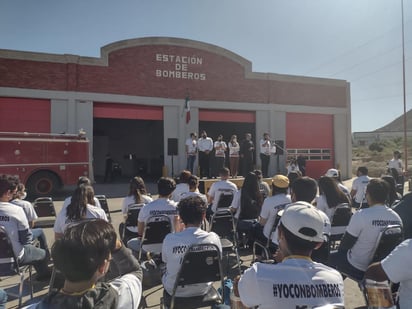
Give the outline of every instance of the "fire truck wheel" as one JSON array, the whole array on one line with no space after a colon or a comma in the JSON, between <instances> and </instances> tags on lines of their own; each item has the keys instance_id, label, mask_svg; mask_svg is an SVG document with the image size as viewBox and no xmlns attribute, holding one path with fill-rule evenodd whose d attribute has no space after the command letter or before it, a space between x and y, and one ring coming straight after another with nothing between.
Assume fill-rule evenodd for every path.
<instances>
[{"instance_id":1,"label":"fire truck wheel","mask_svg":"<svg viewBox=\"0 0 412 309\"><path fill-rule=\"evenodd\" d=\"M59 185L59 180L57 176L50 172L42 171L43 172L38 172L34 174L28 179L27 186L28 192L33 196L39 197L50 196L58 189Z\"/></svg>"}]
</instances>

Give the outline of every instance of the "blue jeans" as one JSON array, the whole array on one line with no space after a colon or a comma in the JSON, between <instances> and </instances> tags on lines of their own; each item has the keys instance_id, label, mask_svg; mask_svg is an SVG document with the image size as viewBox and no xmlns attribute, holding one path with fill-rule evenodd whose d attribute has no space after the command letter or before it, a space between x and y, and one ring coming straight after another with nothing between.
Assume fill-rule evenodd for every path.
<instances>
[{"instance_id":1,"label":"blue jeans","mask_svg":"<svg viewBox=\"0 0 412 309\"><path fill-rule=\"evenodd\" d=\"M47 274L49 274L48 263L48 256L45 249L38 248L30 244L27 245L24 245L24 253L22 258L20 259L19 264L22 265L33 265L39 277Z\"/></svg>"},{"instance_id":2,"label":"blue jeans","mask_svg":"<svg viewBox=\"0 0 412 309\"><path fill-rule=\"evenodd\" d=\"M5 308L7 301L7 293L2 289L0 289L0 309L5 309L6 307Z\"/></svg>"},{"instance_id":3,"label":"blue jeans","mask_svg":"<svg viewBox=\"0 0 412 309\"><path fill-rule=\"evenodd\" d=\"M343 274L348 276L352 279L354 279L360 281L363 279L364 275L364 271L362 271L351 265L347 258L347 251L336 251L338 252L334 252L329 255L328 265L336 269Z\"/></svg>"},{"instance_id":4,"label":"blue jeans","mask_svg":"<svg viewBox=\"0 0 412 309\"><path fill-rule=\"evenodd\" d=\"M33 228L35 229L31 229L33 239L36 240L38 240L40 245L40 248L48 251L49 250L48 248L47 241L46 237L42 228Z\"/></svg>"},{"instance_id":5,"label":"blue jeans","mask_svg":"<svg viewBox=\"0 0 412 309\"><path fill-rule=\"evenodd\" d=\"M187 164L186 169L188 170L193 174L194 163L196 159L196 155L188 155L187 158Z\"/></svg>"}]
</instances>

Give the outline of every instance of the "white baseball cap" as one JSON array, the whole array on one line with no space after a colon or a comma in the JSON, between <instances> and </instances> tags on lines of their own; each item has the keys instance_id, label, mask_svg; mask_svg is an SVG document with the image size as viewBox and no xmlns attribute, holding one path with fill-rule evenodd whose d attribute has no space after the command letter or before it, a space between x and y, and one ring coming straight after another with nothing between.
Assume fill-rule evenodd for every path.
<instances>
[{"instance_id":1,"label":"white baseball cap","mask_svg":"<svg viewBox=\"0 0 412 309\"><path fill-rule=\"evenodd\" d=\"M336 169L332 168L330 169L326 172L325 176L330 177L336 178L339 177L339 171Z\"/></svg>"},{"instance_id":2,"label":"white baseball cap","mask_svg":"<svg viewBox=\"0 0 412 309\"><path fill-rule=\"evenodd\" d=\"M324 224L324 220L318 209L313 206L309 204L295 204L287 207L283 213L280 221L284 227L296 236L302 239L315 242L324 242L323 232Z\"/></svg>"}]
</instances>

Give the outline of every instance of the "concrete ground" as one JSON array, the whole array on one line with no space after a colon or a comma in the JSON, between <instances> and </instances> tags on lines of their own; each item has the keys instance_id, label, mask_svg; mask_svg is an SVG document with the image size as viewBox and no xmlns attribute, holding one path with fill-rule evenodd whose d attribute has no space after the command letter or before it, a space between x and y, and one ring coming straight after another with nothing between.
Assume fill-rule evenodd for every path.
<instances>
[{"instance_id":1,"label":"concrete ground","mask_svg":"<svg viewBox=\"0 0 412 309\"><path fill-rule=\"evenodd\" d=\"M128 183L116 183L112 184L95 184L95 194L105 194L109 199L109 206L111 213L112 223L117 231L119 223L122 221L121 206L122 199L127 193L128 187ZM348 309L360 308L366 305L361 292L355 282L349 279L344 280L345 288L345 308ZM144 298L145 308L160 308L160 301L163 291L161 284L144 290L143 296ZM28 284L26 279L23 303L25 305L37 302L48 292L48 284L41 284L34 281L34 299L31 301L28 291ZM18 281L17 275L12 280L0 281L0 287L9 291L17 291L16 285ZM250 250L243 249L239 252L243 261L242 266L243 271L250 264L252 258ZM69 191L62 193L60 198L55 198L55 203L56 211L60 211L63 202L62 201L64 196L70 195ZM52 228L46 228L45 231L50 247L52 245L54 237ZM18 299L11 299L7 304L7 308L18 308ZM148 191L156 195L156 185L153 183L147 183ZM232 262L232 267L229 272L229 277L234 278L236 266Z\"/></svg>"}]
</instances>

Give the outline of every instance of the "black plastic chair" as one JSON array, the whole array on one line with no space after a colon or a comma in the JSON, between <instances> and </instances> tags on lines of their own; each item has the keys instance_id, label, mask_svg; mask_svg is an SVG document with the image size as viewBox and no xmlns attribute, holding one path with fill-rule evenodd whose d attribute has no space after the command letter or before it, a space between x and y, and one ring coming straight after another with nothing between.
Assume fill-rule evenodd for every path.
<instances>
[{"instance_id":1,"label":"black plastic chair","mask_svg":"<svg viewBox=\"0 0 412 309\"><path fill-rule=\"evenodd\" d=\"M220 281L222 291L224 291L224 279L221 254L218 247L214 244L196 244L189 247L183 258L180 270L179 271L173 289L172 295L169 295L165 290L161 302L161 308L186 308L184 309L205 307L223 303L224 295L222 295L212 286L206 295L190 297L176 297L175 295L179 285L181 287L193 284L213 282Z\"/></svg>"},{"instance_id":2,"label":"black plastic chair","mask_svg":"<svg viewBox=\"0 0 412 309\"><path fill-rule=\"evenodd\" d=\"M121 231L119 231L123 241L125 243L132 238L138 237L137 231L136 233L135 233L127 229L127 227L137 227L138 222L138 218L140 211L144 205L143 203L138 203L140 204L132 204L128 206L127 219L126 217L125 222L120 224L120 226L123 226Z\"/></svg>"},{"instance_id":3,"label":"black plastic chair","mask_svg":"<svg viewBox=\"0 0 412 309\"><path fill-rule=\"evenodd\" d=\"M223 209L223 210L229 208L231 205L234 197L234 193L230 191L226 192L226 190L224 193L223 191L219 197L219 199L217 205L217 209L216 211Z\"/></svg>"},{"instance_id":4,"label":"black plastic chair","mask_svg":"<svg viewBox=\"0 0 412 309\"><path fill-rule=\"evenodd\" d=\"M56 217L56 213L53 200L51 197L41 197L34 200L33 207L37 215L40 220L36 220L34 223L34 227L37 228L46 228L53 227L55 222Z\"/></svg>"},{"instance_id":5,"label":"black plastic chair","mask_svg":"<svg viewBox=\"0 0 412 309\"><path fill-rule=\"evenodd\" d=\"M94 196L98 199L102 209L105 211L107 217L109 222L111 222L111 216L107 199L105 195L96 195Z\"/></svg>"},{"instance_id":6,"label":"black plastic chair","mask_svg":"<svg viewBox=\"0 0 412 309\"><path fill-rule=\"evenodd\" d=\"M157 253L161 253L162 245L163 241L167 234L172 233L172 224L170 218L166 215L156 215L148 218L148 220L146 221L144 230L140 245L138 257L139 261L141 260L141 256L143 251Z\"/></svg>"},{"instance_id":7,"label":"black plastic chair","mask_svg":"<svg viewBox=\"0 0 412 309\"><path fill-rule=\"evenodd\" d=\"M332 250L338 250L338 245L344 234L352 216L353 215L351 206L347 203L343 203L335 207L336 208L331 221L331 229L330 242Z\"/></svg>"},{"instance_id":8,"label":"black plastic chair","mask_svg":"<svg viewBox=\"0 0 412 309\"><path fill-rule=\"evenodd\" d=\"M227 257L227 264L229 264L229 253L232 252L236 255L237 264L239 272L241 275L240 259L238 251L237 233L235 221L233 215L229 209L224 210L222 209L219 211L215 212L211 218L210 225L210 231L215 232L220 238L221 243L223 252Z\"/></svg>"},{"instance_id":9,"label":"black plastic chair","mask_svg":"<svg viewBox=\"0 0 412 309\"><path fill-rule=\"evenodd\" d=\"M14 253L11 241L7 232L3 226L0 226L0 277L11 277L17 274L20 278L18 293L16 295L19 299L19 303L18 307L20 308L22 303L23 291L24 278L25 276L24 274L27 270L29 273L29 282L30 294L31 300L33 297L32 272L32 265L28 265L20 266L17 258ZM7 293L11 295L13 293Z\"/></svg>"}]
</instances>

